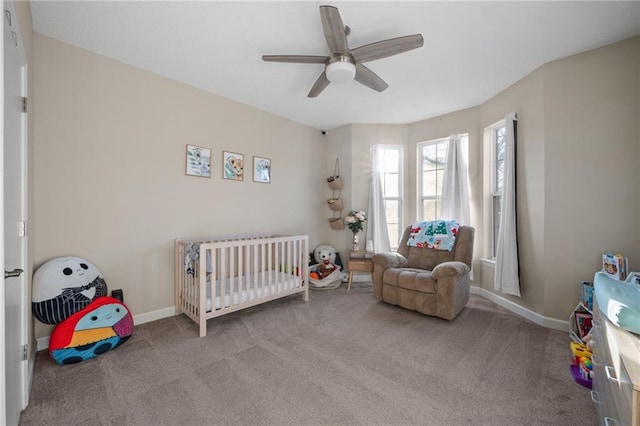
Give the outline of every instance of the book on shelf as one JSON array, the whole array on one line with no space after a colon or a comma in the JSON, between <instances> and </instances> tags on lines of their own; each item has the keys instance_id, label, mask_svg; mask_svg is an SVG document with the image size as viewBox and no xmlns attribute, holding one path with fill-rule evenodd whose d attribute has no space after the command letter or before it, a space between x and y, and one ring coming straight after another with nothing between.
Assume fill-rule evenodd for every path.
<instances>
[{"instance_id":1,"label":"book on shelf","mask_svg":"<svg viewBox=\"0 0 640 426\"><path fill-rule=\"evenodd\" d=\"M589 281L581 281L581 302L588 310L593 311L593 296L594 286L593 282Z\"/></svg>"},{"instance_id":2,"label":"book on shelf","mask_svg":"<svg viewBox=\"0 0 640 426\"><path fill-rule=\"evenodd\" d=\"M576 328L577 326L578 336L582 339L589 333L592 327L592 314L587 312L576 312L575 314Z\"/></svg>"},{"instance_id":3,"label":"book on shelf","mask_svg":"<svg viewBox=\"0 0 640 426\"><path fill-rule=\"evenodd\" d=\"M626 279L628 265L628 260L620 254L612 255L614 254L606 253L602 255L603 272L615 279L623 281Z\"/></svg>"}]
</instances>

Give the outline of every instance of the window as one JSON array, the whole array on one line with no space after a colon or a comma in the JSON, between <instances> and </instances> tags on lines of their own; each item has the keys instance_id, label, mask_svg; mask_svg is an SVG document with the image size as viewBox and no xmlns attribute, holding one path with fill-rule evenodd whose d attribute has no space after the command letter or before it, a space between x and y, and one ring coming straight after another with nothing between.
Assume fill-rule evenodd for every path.
<instances>
[{"instance_id":1,"label":"window","mask_svg":"<svg viewBox=\"0 0 640 426\"><path fill-rule=\"evenodd\" d=\"M425 142L418 144L418 220L421 221L430 221L439 219L441 207L442 193L442 185L447 152L449 141L448 137Z\"/></svg>"},{"instance_id":2,"label":"window","mask_svg":"<svg viewBox=\"0 0 640 426\"><path fill-rule=\"evenodd\" d=\"M383 197L386 214L386 218L390 244L392 249L396 249L400 238L400 230L402 230L402 189L403 173L402 161L403 153L402 146L390 145L374 145L372 148L372 157L375 169L380 173L382 186Z\"/></svg>"},{"instance_id":3,"label":"window","mask_svg":"<svg viewBox=\"0 0 640 426\"><path fill-rule=\"evenodd\" d=\"M491 148L491 162L490 166L491 172L491 216L492 222L491 226L493 240L491 257L495 258L497 251L497 245L502 204L502 194L504 174L506 124L503 120L485 129L485 138L488 138Z\"/></svg>"}]
</instances>

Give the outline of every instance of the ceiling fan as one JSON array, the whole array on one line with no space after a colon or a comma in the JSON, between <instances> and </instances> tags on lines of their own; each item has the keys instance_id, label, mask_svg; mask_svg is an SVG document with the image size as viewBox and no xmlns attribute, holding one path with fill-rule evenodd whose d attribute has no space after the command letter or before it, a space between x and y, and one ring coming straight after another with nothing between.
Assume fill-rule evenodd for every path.
<instances>
[{"instance_id":1,"label":"ceiling fan","mask_svg":"<svg viewBox=\"0 0 640 426\"><path fill-rule=\"evenodd\" d=\"M424 42L421 34L416 34L379 41L353 49L349 48L347 40L350 30L349 26L344 26L338 10L335 6L320 6L320 13L323 30L330 52L330 56L280 55L263 55L262 60L270 62L303 63L308 64L325 64L325 69L316 81L309 92L308 97L317 97L332 81L337 83L354 80L372 89L381 92L388 88L388 84L362 63L384 58L417 48L422 47Z\"/></svg>"}]
</instances>

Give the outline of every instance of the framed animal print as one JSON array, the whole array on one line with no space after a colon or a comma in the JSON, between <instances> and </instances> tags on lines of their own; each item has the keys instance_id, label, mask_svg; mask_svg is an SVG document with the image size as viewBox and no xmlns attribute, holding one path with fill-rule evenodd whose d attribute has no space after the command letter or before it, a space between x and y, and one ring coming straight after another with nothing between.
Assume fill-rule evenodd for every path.
<instances>
[{"instance_id":1,"label":"framed animal print","mask_svg":"<svg viewBox=\"0 0 640 426\"><path fill-rule=\"evenodd\" d=\"M207 148L193 145L186 144L186 174L190 176L207 177L211 177L211 150Z\"/></svg>"},{"instance_id":2,"label":"framed animal print","mask_svg":"<svg viewBox=\"0 0 640 426\"><path fill-rule=\"evenodd\" d=\"M253 156L253 178L254 182L269 183L271 182L271 160L266 158Z\"/></svg>"},{"instance_id":3,"label":"framed animal print","mask_svg":"<svg viewBox=\"0 0 640 426\"><path fill-rule=\"evenodd\" d=\"M244 176L244 155L232 152L223 151L223 179L227 179L231 180L242 181Z\"/></svg>"}]
</instances>

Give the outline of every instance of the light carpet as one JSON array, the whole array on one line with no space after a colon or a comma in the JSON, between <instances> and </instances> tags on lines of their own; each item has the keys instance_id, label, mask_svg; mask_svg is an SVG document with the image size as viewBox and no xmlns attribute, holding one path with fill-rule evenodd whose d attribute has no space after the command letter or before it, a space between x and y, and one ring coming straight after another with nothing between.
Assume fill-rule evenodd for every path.
<instances>
[{"instance_id":1,"label":"light carpet","mask_svg":"<svg viewBox=\"0 0 640 426\"><path fill-rule=\"evenodd\" d=\"M595 411L587 389L575 383L569 373L570 354L568 333L542 328L475 294L456 320L446 321L385 304L373 298L370 283L358 283L348 294L345 287L328 291L312 291L307 304L297 295L208 321L207 337L199 339L197 325L181 315L137 326L131 339L119 347L90 361L70 366L57 365L44 350L37 354L29 407L22 413L20 425L417 425L595 425Z\"/></svg>"}]
</instances>

